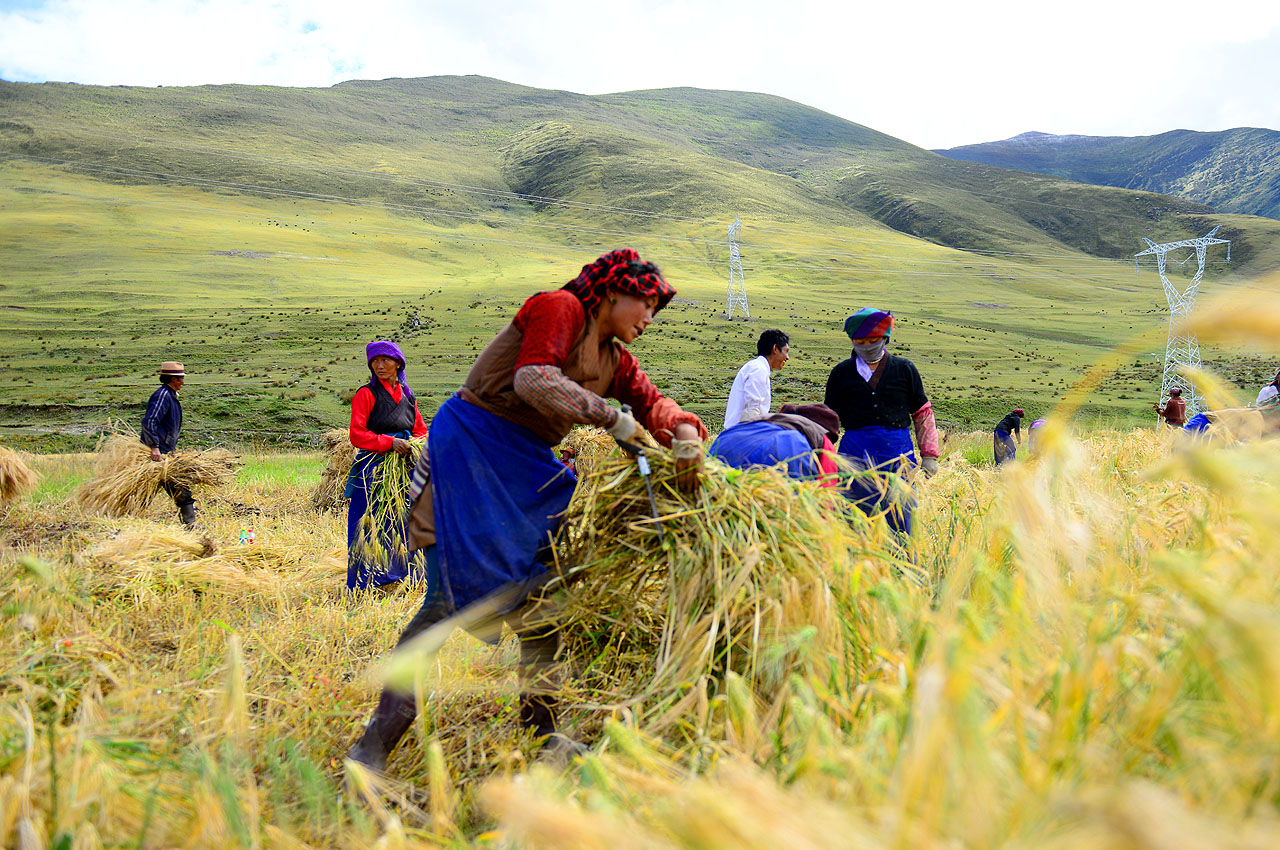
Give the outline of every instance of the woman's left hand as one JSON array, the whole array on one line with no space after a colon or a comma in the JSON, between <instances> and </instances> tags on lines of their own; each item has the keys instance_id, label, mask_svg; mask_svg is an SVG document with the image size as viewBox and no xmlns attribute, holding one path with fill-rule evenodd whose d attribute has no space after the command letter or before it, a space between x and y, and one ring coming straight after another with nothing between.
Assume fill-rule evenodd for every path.
<instances>
[{"instance_id":1,"label":"woman's left hand","mask_svg":"<svg viewBox=\"0 0 1280 850\"><path fill-rule=\"evenodd\" d=\"M672 445L677 473L676 480L677 485L683 492L695 492L701 484L702 444L697 429L689 423L681 423L676 426Z\"/></svg>"},{"instance_id":2,"label":"woman's left hand","mask_svg":"<svg viewBox=\"0 0 1280 850\"><path fill-rule=\"evenodd\" d=\"M410 453L411 449L410 441L400 438L393 438L392 450L401 455L406 455Z\"/></svg>"}]
</instances>

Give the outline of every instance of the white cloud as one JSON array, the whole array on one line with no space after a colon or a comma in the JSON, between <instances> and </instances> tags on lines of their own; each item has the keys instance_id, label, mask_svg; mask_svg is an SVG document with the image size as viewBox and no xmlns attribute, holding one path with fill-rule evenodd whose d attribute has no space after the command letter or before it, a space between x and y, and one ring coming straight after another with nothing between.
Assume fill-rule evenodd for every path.
<instances>
[{"instance_id":1,"label":"white cloud","mask_svg":"<svg viewBox=\"0 0 1280 850\"><path fill-rule=\"evenodd\" d=\"M0 13L0 76L12 79L146 85L183 85L230 82L322 87L345 79L478 73L529 85L593 93L684 85L770 92L799 100L918 144L936 147L1001 138L1027 130L1112 134L1154 133L1180 126L1206 130L1246 124L1280 127L1280 104L1268 89L1280 75L1280 3L1226 0L1211 7L1182 1L1129 3L1083 0L1071 6L1020 2L845 5L695 0L428 3L399 0L276 2L225 0L51 0L39 6Z\"/></svg>"}]
</instances>

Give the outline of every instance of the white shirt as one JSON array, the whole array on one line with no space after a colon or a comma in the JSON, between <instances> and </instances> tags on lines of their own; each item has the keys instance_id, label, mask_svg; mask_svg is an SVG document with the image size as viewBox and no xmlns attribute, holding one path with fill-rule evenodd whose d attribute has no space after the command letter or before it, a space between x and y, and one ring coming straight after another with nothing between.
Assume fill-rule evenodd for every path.
<instances>
[{"instance_id":1,"label":"white shirt","mask_svg":"<svg viewBox=\"0 0 1280 850\"><path fill-rule=\"evenodd\" d=\"M1270 384L1263 387L1259 393L1255 402L1255 407L1259 407L1269 400L1276 397L1280 392L1276 386Z\"/></svg>"},{"instance_id":2,"label":"white shirt","mask_svg":"<svg viewBox=\"0 0 1280 850\"><path fill-rule=\"evenodd\" d=\"M861 357L854 355L855 365L859 375L869 384L870 379L874 373L874 366L865 362Z\"/></svg>"},{"instance_id":3,"label":"white shirt","mask_svg":"<svg viewBox=\"0 0 1280 850\"><path fill-rule=\"evenodd\" d=\"M771 370L767 357L758 356L740 368L733 382L729 396L723 428L727 429L741 423L757 420L769 414L771 402Z\"/></svg>"}]
</instances>

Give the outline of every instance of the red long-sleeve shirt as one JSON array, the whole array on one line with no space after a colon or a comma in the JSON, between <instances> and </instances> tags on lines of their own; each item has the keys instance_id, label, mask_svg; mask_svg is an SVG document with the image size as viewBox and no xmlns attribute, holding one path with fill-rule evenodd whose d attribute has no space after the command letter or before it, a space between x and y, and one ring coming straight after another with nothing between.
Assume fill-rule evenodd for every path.
<instances>
[{"instance_id":1,"label":"red long-sleeve shirt","mask_svg":"<svg viewBox=\"0 0 1280 850\"><path fill-rule=\"evenodd\" d=\"M393 445L393 436L376 434L368 430L367 422L375 403L373 392L366 386L359 389L352 400L352 409L349 430L349 441L357 448L377 452L386 452L391 450ZM422 437L427 435L427 428L415 402L415 421L412 431L412 437ZM402 400L403 389L398 380L394 385L383 381L383 385L397 404Z\"/></svg>"}]
</instances>

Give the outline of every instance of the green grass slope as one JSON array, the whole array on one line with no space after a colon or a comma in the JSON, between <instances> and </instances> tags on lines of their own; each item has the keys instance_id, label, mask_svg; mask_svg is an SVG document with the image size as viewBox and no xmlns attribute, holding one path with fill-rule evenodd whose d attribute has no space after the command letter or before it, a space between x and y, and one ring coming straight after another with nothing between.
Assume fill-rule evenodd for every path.
<instances>
[{"instance_id":1,"label":"green grass slope","mask_svg":"<svg viewBox=\"0 0 1280 850\"><path fill-rule=\"evenodd\" d=\"M473 76L346 83L326 90L232 86L150 89L0 83L0 437L47 448L91 439L83 433L113 416L137 420L158 360L182 359L193 373L185 392L192 440L304 442L322 427L344 424L350 395L367 378L362 345L375 337L399 339L411 357L409 377L428 415L458 385L475 354L531 292L558 286L605 249L630 244L661 264L681 295L634 349L659 386L717 426L731 379L764 326L793 333L793 362L774 379L777 401L819 401L829 368L849 353L839 323L866 303L890 307L902 318L894 343L920 366L943 421L965 426L987 424L1015 403L1041 414L1100 354L1123 338L1164 329L1163 295L1150 267L1138 278L1127 259L1145 236L1180 238L1219 224L1234 241L1230 267L1214 254L1207 289L1237 285L1280 265L1280 224L1265 219L1218 215L1186 201L955 162L808 107L764 95L678 90L595 97L533 89ZM1160 343L1100 388L1086 414L1114 421L1141 418L1158 383ZM727 268L726 224L740 213L753 321L726 321L722 315ZM1230 377L1246 385L1262 375L1268 363L1232 357Z\"/></svg>"},{"instance_id":2,"label":"green grass slope","mask_svg":"<svg viewBox=\"0 0 1280 850\"><path fill-rule=\"evenodd\" d=\"M1031 132L1003 141L969 145L937 152L946 157L1076 180L1082 182L1175 195L1226 212L1280 218L1280 132L1261 128L1238 128L1217 132L1177 130L1153 136L1127 137L1060 136Z\"/></svg>"}]
</instances>

